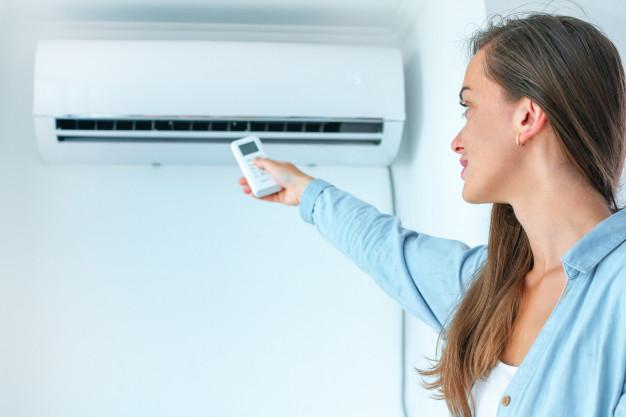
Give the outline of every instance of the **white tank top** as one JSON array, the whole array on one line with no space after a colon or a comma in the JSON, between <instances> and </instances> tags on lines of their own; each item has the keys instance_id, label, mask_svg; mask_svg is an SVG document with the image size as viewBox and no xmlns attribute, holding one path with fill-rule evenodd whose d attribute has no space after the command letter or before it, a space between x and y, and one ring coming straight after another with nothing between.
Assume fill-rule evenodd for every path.
<instances>
[{"instance_id":1,"label":"white tank top","mask_svg":"<svg viewBox=\"0 0 626 417\"><path fill-rule=\"evenodd\" d=\"M474 399L476 406L476 412L475 417L496 417L498 408L501 402L506 389L510 381L516 372L518 368L504 363L498 360L497 364L490 372L488 376L484 379L477 380L472 388L471 393Z\"/></svg>"}]
</instances>

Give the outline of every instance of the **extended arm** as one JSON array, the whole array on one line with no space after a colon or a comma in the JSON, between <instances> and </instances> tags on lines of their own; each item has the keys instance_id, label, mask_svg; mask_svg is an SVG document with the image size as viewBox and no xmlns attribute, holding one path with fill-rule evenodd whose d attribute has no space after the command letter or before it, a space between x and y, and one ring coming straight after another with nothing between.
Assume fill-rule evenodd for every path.
<instances>
[{"instance_id":1,"label":"extended arm","mask_svg":"<svg viewBox=\"0 0 626 417\"><path fill-rule=\"evenodd\" d=\"M323 180L315 179L305 188L300 205L300 216L307 222L314 224L321 235L357 264L359 268L372 276L380 287L399 303L404 309L437 330L441 330L474 274L486 258L486 245L470 247L461 241L436 237L403 228L399 218L379 212L376 208Z\"/></svg>"}]
</instances>

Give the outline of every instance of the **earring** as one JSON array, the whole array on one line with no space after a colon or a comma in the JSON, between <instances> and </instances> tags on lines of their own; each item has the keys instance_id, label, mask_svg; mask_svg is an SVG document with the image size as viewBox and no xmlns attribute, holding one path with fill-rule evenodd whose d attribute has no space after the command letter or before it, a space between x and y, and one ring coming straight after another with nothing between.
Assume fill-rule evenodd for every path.
<instances>
[{"instance_id":1,"label":"earring","mask_svg":"<svg viewBox=\"0 0 626 417\"><path fill-rule=\"evenodd\" d=\"M526 144L522 144L520 145L519 141L519 137L520 133L519 131L516 137L516 142L517 146L524 146Z\"/></svg>"}]
</instances>

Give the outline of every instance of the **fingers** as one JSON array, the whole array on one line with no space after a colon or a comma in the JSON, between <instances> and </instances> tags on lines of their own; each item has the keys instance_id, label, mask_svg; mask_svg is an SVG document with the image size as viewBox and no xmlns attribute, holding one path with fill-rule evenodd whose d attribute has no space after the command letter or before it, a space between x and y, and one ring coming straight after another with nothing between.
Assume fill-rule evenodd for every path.
<instances>
[{"instance_id":1,"label":"fingers","mask_svg":"<svg viewBox=\"0 0 626 417\"><path fill-rule=\"evenodd\" d=\"M244 193L248 194L257 200L261 200L271 202L279 202L279 199L277 193L273 193L273 194L260 197L255 196L251 191L249 187L245 187L244 189Z\"/></svg>"},{"instance_id":2,"label":"fingers","mask_svg":"<svg viewBox=\"0 0 626 417\"><path fill-rule=\"evenodd\" d=\"M271 202L280 202L280 199L277 192L263 197L258 197L253 194L251 189L248 184L247 179L246 181L245 177L240 177L239 180L239 184L243 186L242 191L246 194L248 194L254 198L258 200L261 200Z\"/></svg>"},{"instance_id":3,"label":"fingers","mask_svg":"<svg viewBox=\"0 0 626 417\"><path fill-rule=\"evenodd\" d=\"M263 197L259 198L260 197L254 197L256 198L264 201L273 202L279 202L278 195L277 193L272 193L274 194L267 195Z\"/></svg>"},{"instance_id":4,"label":"fingers","mask_svg":"<svg viewBox=\"0 0 626 417\"><path fill-rule=\"evenodd\" d=\"M245 177L239 177L238 183L243 186L242 190L245 194L249 194L251 193L251 189Z\"/></svg>"},{"instance_id":5,"label":"fingers","mask_svg":"<svg viewBox=\"0 0 626 417\"><path fill-rule=\"evenodd\" d=\"M242 189L243 193L251 195L254 199L272 202L281 202L277 192L263 197L258 197L253 194L248 182L245 177L239 177L238 182L243 187ZM263 168L263 164L269 161L266 157L264 161L262 158L256 158L254 161L258 167ZM275 161L271 161L271 163Z\"/></svg>"},{"instance_id":6,"label":"fingers","mask_svg":"<svg viewBox=\"0 0 626 417\"><path fill-rule=\"evenodd\" d=\"M242 190L245 194L249 194L253 197L260 200L273 201L275 201L276 194L269 195L261 198L255 196L252 192L251 188L250 188L246 182ZM242 181L239 182L242 183Z\"/></svg>"}]
</instances>

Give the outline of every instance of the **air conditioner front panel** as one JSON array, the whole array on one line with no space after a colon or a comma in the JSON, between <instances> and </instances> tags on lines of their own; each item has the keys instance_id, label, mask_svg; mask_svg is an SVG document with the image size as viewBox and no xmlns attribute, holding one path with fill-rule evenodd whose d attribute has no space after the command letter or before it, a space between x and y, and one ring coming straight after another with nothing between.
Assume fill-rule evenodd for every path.
<instances>
[{"instance_id":1,"label":"air conditioner front panel","mask_svg":"<svg viewBox=\"0 0 626 417\"><path fill-rule=\"evenodd\" d=\"M37 47L35 82L35 115L148 115L227 116L236 115L260 117L302 117L371 117L404 120L402 64L400 53L393 49L306 44L187 41L43 41Z\"/></svg>"},{"instance_id":2,"label":"air conditioner front panel","mask_svg":"<svg viewBox=\"0 0 626 417\"><path fill-rule=\"evenodd\" d=\"M41 41L36 48L33 114L38 143L43 160L50 163L160 164L234 164L229 142L252 133L259 135L271 157L306 164L388 165L397 153L402 135L404 119L404 88L402 58L398 50L387 48L285 43L192 41Z\"/></svg>"}]
</instances>

